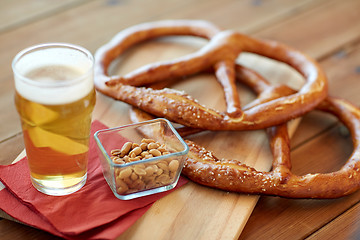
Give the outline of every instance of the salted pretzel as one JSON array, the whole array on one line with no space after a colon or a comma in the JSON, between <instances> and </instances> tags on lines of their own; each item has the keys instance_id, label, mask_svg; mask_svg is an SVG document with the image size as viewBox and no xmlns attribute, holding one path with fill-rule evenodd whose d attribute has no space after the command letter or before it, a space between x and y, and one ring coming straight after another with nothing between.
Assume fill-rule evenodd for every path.
<instances>
[{"instance_id":1,"label":"salted pretzel","mask_svg":"<svg viewBox=\"0 0 360 240\"><path fill-rule=\"evenodd\" d=\"M286 124L282 124L276 127L272 127L268 130L270 137L270 143L273 154L272 172L258 171L235 160L220 160L215 157L213 153L199 146L192 142L187 142L191 150L188 155L183 173L192 180L200 184L224 190L243 193L256 194L273 195L291 198L336 198L344 196L354 192L360 188L360 132L359 128L360 120L360 110L344 100L332 98L328 98L318 105L319 110L328 112L338 117L340 121L344 123L350 131L354 146L354 151L346 163L340 170L329 173L311 173L301 176L296 175L291 172L290 142Z\"/></svg>"},{"instance_id":2,"label":"salted pretzel","mask_svg":"<svg viewBox=\"0 0 360 240\"><path fill-rule=\"evenodd\" d=\"M328 112L336 116L349 129L352 139L354 147L354 151L344 166L339 171L328 173L313 173L300 176L291 173L290 142L286 123L273 127L267 129L270 141L270 144L273 155L272 171L259 171L236 160L219 159L211 152L189 140L185 140L190 149L186 159L182 173L195 182L203 185L228 191L253 194L273 195L290 198L339 198L360 189L360 110L344 100L329 97L319 104L317 109L323 111ZM285 86L273 87L263 77L249 69L239 66L236 69L238 79L245 84L254 90L259 96L257 105L280 96L286 96L295 92L295 91ZM135 122L148 120L154 117L138 109L133 108L131 112L131 119ZM179 132L184 136L197 132L196 129L186 128ZM151 137L152 131L143 132L146 136Z\"/></svg>"},{"instance_id":3,"label":"salted pretzel","mask_svg":"<svg viewBox=\"0 0 360 240\"><path fill-rule=\"evenodd\" d=\"M242 130L261 129L280 124L289 120L300 116L316 107L327 96L327 81L324 73L315 61L298 51L276 42L259 40L233 31L222 31L208 22L191 20L173 20L156 22L137 25L124 30L117 34L110 42L99 48L95 55L95 85L97 90L108 96L127 103L141 109L158 117L163 117L189 127L213 130ZM287 64L296 70L305 78L306 82L298 92L259 104L247 109L241 109L240 101L235 86L235 61L241 52L249 52L273 59ZM160 62L147 65L124 76L108 76L108 70L112 61L123 53L126 49L140 42L159 37L173 35L195 36L209 39L208 43L196 52L171 61ZM208 108L200 104L186 93L167 88L158 90L141 86L170 79L183 77L209 70L214 70L219 82L224 86L227 111L223 112Z\"/></svg>"},{"instance_id":4,"label":"salted pretzel","mask_svg":"<svg viewBox=\"0 0 360 240\"><path fill-rule=\"evenodd\" d=\"M268 172L258 171L235 160L217 159L214 154L186 139L190 149L183 173L194 181L207 186L235 192L267 194L293 198L330 198L341 197L359 189L359 138L360 113L358 109L343 100L326 97L327 84L324 74L314 61L297 51L277 43L257 40L231 31L221 31L211 24L200 21L166 21L135 26L119 33L111 42L98 50L95 57L96 61L95 83L98 90L111 97L123 101L157 116L164 117L184 125L181 132L184 136L204 129L215 130L233 130L269 128L270 142L274 157L272 171ZM320 174L294 175L291 170L289 139L285 121L301 115L316 107L320 110L329 112L337 116L349 129L353 139L354 151L345 165L337 172ZM107 73L110 63L130 46L148 39L171 35L191 35L209 39L209 43L197 52L169 62L164 62L148 65L122 77L117 76L109 77ZM138 86L160 82L165 80L193 74L209 70L213 70L226 92L227 112L223 113L202 106L186 94L170 89L157 90ZM286 63L303 75L306 80L305 84L297 93L285 86L273 87L264 79L255 72L235 64L235 60L240 52L251 52ZM240 79L260 95L255 101L241 109L235 86L235 79ZM152 116L139 110L133 112L132 119L143 120ZM280 124L275 127L270 127L276 124Z\"/></svg>"}]
</instances>

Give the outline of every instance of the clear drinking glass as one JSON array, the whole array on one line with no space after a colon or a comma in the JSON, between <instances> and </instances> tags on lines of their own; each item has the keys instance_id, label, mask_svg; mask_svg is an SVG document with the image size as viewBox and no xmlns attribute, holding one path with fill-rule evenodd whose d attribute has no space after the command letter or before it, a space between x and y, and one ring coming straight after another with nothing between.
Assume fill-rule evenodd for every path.
<instances>
[{"instance_id":1,"label":"clear drinking glass","mask_svg":"<svg viewBox=\"0 0 360 240\"><path fill-rule=\"evenodd\" d=\"M98 131L93 135L97 144L99 156L103 171L103 174L108 184L116 197L122 200L127 200L136 198L173 189L177 184L189 148L168 120L160 118L156 119ZM164 146L168 152L166 155L160 155L147 158L122 164L119 164L113 161L111 151L117 148L121 149L126 142L140 143L143 138L151 139Z\"/></svg>"},{"instance_id":2,"label":"clear drinking glass","mask_svg":"<svg viewBox=\"0 0 360 240\"><path fill-rule=\"evenodd\" d=\"M90 52L79 46L61 43L47 43L27 48L16 55L12 63L16 88L15 99L16 107L21 119L25 146L33 186L40 191L49 195L64 195L72 193L80 189L86 183L91 117L96 99L93 81L93 57Z\"/></svg>"}]
</instances>

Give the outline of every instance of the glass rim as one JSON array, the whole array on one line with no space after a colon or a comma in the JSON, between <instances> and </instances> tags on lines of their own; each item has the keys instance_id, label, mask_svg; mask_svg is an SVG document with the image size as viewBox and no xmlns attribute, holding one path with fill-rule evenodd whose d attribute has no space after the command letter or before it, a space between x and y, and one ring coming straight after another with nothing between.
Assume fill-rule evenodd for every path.
<instances>
[{"instance_id":1,"label":"glass rim","mask_svg":"<svg viewBox=\"0 0 360 240\"><path fill-rule=\"evenodd\" d=\"M43 43L31 46L24 49L17 53L14 58L11 65L14 74L20 79L26 83L34 86L41 87L63 87L72 85L82 81L85 77L86 78L93 73L94 65L94 58L90 51L83 47L79 45L67 43L57 42L53 42L51 43ZM75 50L82 53L90 60L91 64L88 70L83 74L79 77L69 80L62 82L51 83L47 82L42 82L36 81L26 77L22 74L21 74L16 66L20 59L27 54L29 54L34 51L50 48L57 48L63 48Z\"/></svg>"},{"instance_id":2,"label":"glass rim","mask_svg":"<svg viewBox=\"0 0 360 240\"><path fill-rule=\"evenodd\" d=\"M165 155L160 156L142 160L142 163L146 163L154 161L158 161L164 158L169 158L169 157L185 155L189 152L189 147L185 142L184 140L176 130L169 120L168 120L164 118L157 118L153 119L140 122L132 123L116 127L109 128L103 129L96 131L93 135L96 143L105 157L108 163L109 164L114 167L127 167L129 166L138 164L138 162L133 162L122 164L118 164L111 161L110 157L106 151L104 146L101 140L100 139L99 135L104 134L111 132L121 131L123 129L130 127L135 127L143 125L151 124L159 122L163 122L166 123L176 137L177 139L183 147L183 150Z\"/></svg>"}]
</instances>

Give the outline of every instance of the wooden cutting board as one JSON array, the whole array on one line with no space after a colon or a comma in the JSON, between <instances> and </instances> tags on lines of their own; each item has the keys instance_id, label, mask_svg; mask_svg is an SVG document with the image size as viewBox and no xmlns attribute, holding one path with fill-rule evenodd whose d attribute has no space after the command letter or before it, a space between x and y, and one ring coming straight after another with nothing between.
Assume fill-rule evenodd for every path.
<instances>
[{"instance_id":1,"label":"wooden cutting board","mask_svg":"<svg viewBox=\"0 0 360 240\"><path fill-rule=\"evenodd\" d=\"M149 211L122 235L118 239L237 239L245 225L259 197L251 195L226 192L205 187L189 182L184 186L156 202ZM272 158L266 135L263 130L253 131L231 132L208 132L192 136L191 139L210 150L214 151L218 157L236 159L259 170L270 170ZM195 51L207 42L191 37L171 37L142 44L137 47L126 52L123 57L113 64L113 73L123 74L147 63L175 58ZM207 106L221 110L225 109L224 97L219 85L211 74L201 74L183 81L173 87L185 91ZM244 54L237 60L242 64L255 69L273 83L285 83L297 89L304 83L300 75L283 64L279 64L267 59L249 54ZM128 115L128 106L122 103L98 94L97 102L94 112L94 118L99 120L111 127L119 126L130 122ZM240 86L241 100L243 106L254 98L253 94L245 88ZM291 134L296 130L299 118L289 124ZM26 154L22 152L17 160Z\"/></svg>"}]
</instances>

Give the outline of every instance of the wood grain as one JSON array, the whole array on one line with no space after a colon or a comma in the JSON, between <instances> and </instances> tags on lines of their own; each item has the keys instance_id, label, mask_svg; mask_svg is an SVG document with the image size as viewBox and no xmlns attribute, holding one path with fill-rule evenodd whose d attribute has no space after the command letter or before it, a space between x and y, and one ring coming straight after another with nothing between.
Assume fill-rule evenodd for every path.
<instances>
[{"instance_id":1,"label":"wood grain","mask_svg":"<svg viewBox=\"0 0 360 240\"><path fill-rule=\"evenodd\" d=\"M358 33L360 30L360 23L358 14L358 10L360 7L360 2L356 0L338 1L333 0L322 3L321 5L310 10L289 18L283 22L262 30L254 35L265 38L272 39L294 46L298 49L307 53L312 57L318 59L328 56L347 44L358 39ZM344 17L345 13L347 17Z\"/></svg>"},{"instance_id":2,"label":"wood grain","mask_svg":"<svg viewBox=\"0 0 360 240\"><path fill-rule=\"evenodd\" d=\"M81 4L85 2L84 0L78 0L50 1L42 0L34 1L20 0L15 1L0 1L0 32L7 31L12 29L38 20L55 14L68 9L72 8Z\"/></svg>"},{"instance_id":3,"label":"wood grain","mask_svg":"<svg viewBox=\"0 0 360 240\"><path fill-rule=\"evenodd\" d=\"M22 148L20 124L13 103L13 84L10 63L14 55L23 48L40 42L61 41L76 43L84 46L93 52L121 29L141 22L168 19L188 18L209 20L223 28L231 28L263 38L269 38L281 41L301 50L316 58L328 73L331 95L343 97L359 105L359 55L360 38L358 9L360 1L352 0L337 1L333 0L298 1L276 0L246 0L242 1L230 0L219 1L215 0L190 0L148 1L138 0L126 1L118 0L68 1L53 2L45 1L3 1L0 4L0 70L0 149L2 153L0 164L9 164ZM261 197L242 233L240 239L302 239L308 237L321 240L327 236L337 236L342 239L356 239L359 231L358 206L360 195L356 193L348 197L336 200L295 200L270 197ZM331 155L334 164L328 167L335 168L343 163L351 148L351 143L339 133L341 126L336 124L336 120L321 113L313 112L304 117L292 140L293 160L296 164L295 171L301 172L312 171L315 167L320 171ZM94 114L111 126L127 121L127 106L121 103L115 103L110 99L98 94L99 100ZM0 239L49 239L49 234L6 220L0 220ZM201 78L193 79L196 87L201 86L208 80ZM194 93L192 89L180 84L178 87ZM245 93L241 95L245 99L251 98L251 94ZM197 211L197 215L206 215L208 211L203 212ZM219 153L226 156L226 150ZM287 81L281 77L277 81ZM159 43L158 49L165 46ZM160 1L161 8L157 7Z\"/></svg>"},{"instance_id":4,"label":"wood grain","mask_svg":"<svg viewBox=\"0 0 360 240\"><path fill-rule=\"evenodd\" d=\"M20 125L18 121L10 121L18 118L13 103L13 88L12 75L10 63L17 52L28 46L43 42L69 42L81 45L93 52L100 46L106 42L115 34L123 28L142 22L173 18L193 18L185 13L189 10L188 6L191 5L193 9L206 9L205 6L212 6L219 15L210 18L208 13L213 11L197 11L197 19L210 20L221 27L228 29L232 28L236 25L236 29L243 30L242 28L248 26L249 22L254 23L261 19L262 23L255 23L264 27L272 21L278 21L289 16L290 12L303 11L323 2L319 0L315 1L305 1L300 4L295 4L291 1L280 0L268 1L264 4L256 5L250 1L239 1L227 0L220 4L217 0L204 1L206 0L196 1L189 0L183 1L174 0L162 2L162 8L157 8L153 2L137 0L129 2L109 1L92 1L77 7L64 11L60 11L56 14L45 18L30 22L11 31L2 33L0 40L0 51L7 53L0 55L0 61L7 64L0 64L0 70L3 74L0 77L0 110L5 113L4 120L8 125L6 128L0 126L0 139L6 139L20 132ZM233 9L240 9L245 13L249 13L248 17L243 19L241 14L237 14L231 19L221 17L229 10L228 5ZM16 4L9 7L14 11L20 7ZM179 13L179 9L183 9L183 13L180 17L175 15Z\"/></svg>"},{"instance_id":5,"label":"wood grain","mask_svg":"<svg viewBox=\"0 0 360 240\"><path fill-rule=\"evenodd\" d=\"M311 240L316 239L325 239L329 236L335 239L360 239L360 232L358 226L360 220L359 216L360 210L360 206L357 204L352 207L347 211L340 215L339 217L335 218L323 227L318 230L307 239Z\"/></svg>"},{"instance_id":6,"label":"wood grain","mask_svg":"<svg viewBox=\"0 0 360 240\"><path fill-rule=\"evenodd\" d=\"M360 195L360 191L347 197L333 200L297 200L269 197L262 197L250 218L248 223L245 227L240 239L266 239L269 235L273 239L303 239L312 234L314 230L319 228L349 208L358 201ZM292 157L293 171L297 174L303 174L307 172L329 172L340 168L352 151L351 144L351 139L347 136L343 136L338 126L320 135L312 140L293 150ZM308 165L312 166L310 171ZM331 152L331 155L324 154Z\"/></svg>"},{"instance_id":7,"label":"wood grain","mask_svg":"<svg viewBox=\"0 0 360 240\"><path fill-rule=\"evenodd\" d=\"M331 95L345 98L358 105L358 83L359 75L356 70L359 63L357 27L343 18L349 11L344 8L351 8L348 1L346 4L333 2L312 10L311 14L300 15L295 18L265 31L266 36L275 36L279 41L283 33L288 32L290 27L294 29L304 29L309 22L318 24L311 28L320 30L310 35L313 41L304 42L304 39L298 43L303 50L309 48L308 52L320 59L321 63L328 75ZM284 199L276 200L267 197L261 198L241 236L240 239L266 239L265 235L277 239L302 239L308 236L338 215L347 211L351 205L356 204L359 198L358 192L341 200L319 201L306 201L306 205ZM333 126L335 121L332 117L328 117L312 113L304 117L293 139L293 148L301 152L302 159L314 159L303 163L309 171L313 169L314 163L318 165L325 164L317 161L324 159L334 160L333 156L343 156L338 160L341 164L349 154L350 141L341 148L333 148L321 151L323 154L316 155L319 158L313 158L311 154L314 150L307 148L302 151L307 145L315 149L323 145L330 144L326 141L317 141L319 134L330 131L337 136ZM260 220L267 216L272 208L277 210L270 214L284 220L280 223L275 221L270 222ZM288 43L293 45L302 32L287 35ZM327 17L331 22L339 19L336 24L322 28L320 22L324 22ZM345 35L340 46L338 41L331 37L333 33L339 36ZM319 214L313 215L313 209L306 208L307 204L314 207L316 212L319 208L324 208ZM328 41L323 46L320 39L328 35ZM277 229L285 229L275 233L271 231L275 225ZM335 138L332 147L339 144L339 138ZM306 222L307 215L311 216L315 220ZM305 209L304 215L299 214L299 209ZM316 20L319 15L323 17L323 21ZM297 216L300 220L293 219L291 215ZM327 31L322 37L321 31ZM273 202L278 202L278 206L274 206ZM333 14L326 17L326 13ZM305 43L309 46L302 47ZM294 233L294 235L287 234L290 232ZM350 18L355 17L351 13Z\"/></svg>"},{"instance_id":8,"label":"wood grain","mask_svg":"<svg viewBox=\"0 0 360 240\"><path fill-rule=\"evenodd\" d=\"M0 219L0 233L1 239L5 239L20 240L27 239L46 240L50 239L54 240L61 239L57 237L43 231L18 223L5 219Z\"/></svg>"},{"instance_id":9,"label":"wood grain","mask_svg":"<svg viewBox=\"0 0 360 240\"><path fill-rule=\"evenodd\" d=\"M154 206L128 231L122 235L120 239L139 239L143 238L158 239L231 239L238 238L250 215L259 196L250 196L216 190L190 183L179 190L156 202ZM259 170L270 170L272 157L268 145L267 137L264 131L254 131L206 133L191 138L193 140L213 151L221 158L237 159ZM161 55L165 58L175 58L179 54L190 52L197 48L198 44L192 45L193 39L180 39L174 43L170 40L166 41L154 41L141 45L130 53L121 61L125 63L123 68L117 69L117 73L131 69L135 66L161 60ZM182 90L191 89L192 95L209 106L219 109L225 108L224 96L218 83L212 75L203 74L181 84L177 88ZM286 78L295 85L301 86L303 82L296 73L293 77L293 71L284 69L279 65L280 71L276 66L280 64L252 56L244 57L238 61L245 62L249 65L259 69L266 76L270 79ZM98 115L101 110L96 110L93 118L98 119L112 127L128 123L128 117L124 113L129 108L122 103L115 112L111 108L118 103L114 101L101 102L99 98L97 108L110 113ZM250 95L242 95L244 102L250 102L246 97ZM293 131L298 123L294 122L290 127ZM186 222L194 227L190 229L184 223ZM200 212L195 216L191 215L195 212ZM232 227L227 227L230 221ZM197 86L199 82L204 84ZM216 214L216 218L210 217ZM154 222L158 223L155 227Z\"/></svg>"}]
</instances>

